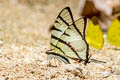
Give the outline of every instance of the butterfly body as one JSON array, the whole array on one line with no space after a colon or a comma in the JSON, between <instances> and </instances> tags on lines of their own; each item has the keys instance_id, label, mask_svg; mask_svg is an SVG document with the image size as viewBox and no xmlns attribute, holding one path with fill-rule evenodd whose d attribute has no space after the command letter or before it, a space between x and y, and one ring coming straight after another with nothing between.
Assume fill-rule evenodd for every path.
<instances>
[{"instance_id":1,"label":"butterfly body","mask_svg":"<svg viewBox=\"0 0 120 80\"><path fill-rule=\"evenodd\" d=\"M63 9L59 14L56 20L52 29L51 36L51 40L50 45L51 43L50 50L51 48L52 52L49 51L45 52L49 55L47 56L52 58L53 56L61 60L66 63L70 63L69 62L67 59L67 58L71 58L72 59L81 61L82 60L86 62L88 61L88 44L86 43L85 36L85 31L87 19L85 17L83 18L77 19L79 20L74 21L73 18L71 11L69 7L67 7Z\"/></svg>"}]
</instances>

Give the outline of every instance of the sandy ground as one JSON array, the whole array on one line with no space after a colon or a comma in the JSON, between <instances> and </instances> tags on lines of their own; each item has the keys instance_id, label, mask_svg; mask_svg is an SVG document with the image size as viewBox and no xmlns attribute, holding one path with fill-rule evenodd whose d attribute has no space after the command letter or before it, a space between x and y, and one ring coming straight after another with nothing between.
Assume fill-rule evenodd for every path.
<instances>
[{"instance_id":1,"label":"sandy ground","mask_svg":"<svg viewBox=\"0 0 120 80\"><path fill-rule=\"evenodd\" d=\"M63 63L58 63L58 61L57 60L55 64L52 65L57 65L57 67L48 67L48 61L47 56L44 52L49 49L50 34L48 31L51 25L53 24L56 17L62 8L69 5L71 8L76 19L78 16L77 8L78 6L69 2L69 3L60 2L55 4L51 2L48 3L44 1L43 2L35 3L29 2L29 4L23 0L22 1L24 2L18 3L12 2L8 4L8 3L4 2L4 1L0 3L0 80L120 80L120 48L115 47L109 44L105 41L104 47L99 51L96 50L91 48L89 53L91 54L91 58L94 59L105 61L107 63L96 63L92 62L88 64L86 66L82 63L74 63L70 65L67 65ZM47 0L50 1L52 0Z\"/></svg>"}]
</instances>

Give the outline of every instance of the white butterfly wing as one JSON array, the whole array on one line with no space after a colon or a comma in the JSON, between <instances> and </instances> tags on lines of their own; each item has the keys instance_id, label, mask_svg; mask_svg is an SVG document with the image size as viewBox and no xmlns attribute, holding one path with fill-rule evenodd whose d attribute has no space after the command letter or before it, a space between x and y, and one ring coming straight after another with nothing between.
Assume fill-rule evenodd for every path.
<instances>
[{"instance_id":1,"label":"white butterfly wing","mask_svg":"<svg viewBox=\"0 0 120 80\"><path fill-rule=\"evenodd\" d=\"M85 31L86 21L85 23L86 19L84 18L78 19L78 20L74 22L73 17L71 11L69 7L67 7L63 9L58 16L54 24L53 29L51 35L51 50L53 50L53 55L56 54L58 54L64 57L69 57L73 59L83 60L87 60L88 58L88 46L86 42L84 36L85 38ZM64 61L63 59L62 61Z\"/></svg>"}]
</instances>

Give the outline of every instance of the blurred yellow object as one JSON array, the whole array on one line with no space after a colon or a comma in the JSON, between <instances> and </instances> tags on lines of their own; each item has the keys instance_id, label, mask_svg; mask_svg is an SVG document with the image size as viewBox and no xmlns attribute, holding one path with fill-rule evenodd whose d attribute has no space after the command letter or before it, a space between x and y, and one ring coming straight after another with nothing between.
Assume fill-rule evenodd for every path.
<instances>
[{"instance_id":1,"label":"blurred yellow object","mask_svg":"<svg viewBox=\"0 0 120 80\"><path fill-rule=\"evenodd\" d=\"M118 46L120 46L120 19L117 18L113 20L111 25L110 26L108 30L107 40L113 45ZM120 17L120 16L119 15L119 17Z\"/></svg>"},{"instance_id":2,"label":"blurred yellow object","mask_svg":"<svg viewBox=\"0 0 120 80\"><path fill-rule=\"evenodd\" d=\"M120 16L120 12L118 15Z\"/></svg>"},{"instance_id":3,"label":"blurred yellow object","mask_svg":"<svg viewBox=\"0 0 120 80\"><path fill-rule=\"evenodd\" d=\"M99 50L102 48L104 40L103 38L103 34L100 28L99 24L95 25L94 25L92 21L90 20L88 24L88 27L86 33L86 40L90 46L95 48Z\"/></svg>"}]
</instances>

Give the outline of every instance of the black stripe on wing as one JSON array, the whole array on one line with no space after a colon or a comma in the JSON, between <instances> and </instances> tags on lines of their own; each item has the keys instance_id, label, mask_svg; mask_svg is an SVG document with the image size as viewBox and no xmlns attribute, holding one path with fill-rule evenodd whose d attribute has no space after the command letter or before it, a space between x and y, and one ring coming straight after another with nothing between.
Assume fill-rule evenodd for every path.
<instances>
[{"instance_id":1,"label":"black stripe on wing","mask_svg":"<svg viewBox=\"0 0 120 80\"><path fill-rule=\"evenodd\" d=\"M72 14L72 13L69 7L67 7L63 9L59 14L57 18L57 19L60 18L66 25L70 26L74 21Z\"/></svg>"},{"instance_id":2,"label":"black stripe on wing","mask_svg":"<svg viewBox=\"0 0 120 80\"><path fill-rule=\"evenodd\" d=\"M51 37L57 40L59 41L57 42L60 42L64 44L69 47L66 41L63 40L53 35L51 35ZM80 56L78 54L75 50L70 48L76 55L80 60L81 60ZM65 53L64 50L63 52ZM71 47L72 47L72 46L71 45ZM58 49L59 49L59 48L58 47Z\"/></svg>"},{"instance_id":3,"label":"black stripe on wing","mask_svg":"<svg viewBox=\"0 0 120 80\"><path fill-rule=\"evenodd\" d=\"M68 27L69 25L60 15L59 17Z\"/></svg>"},{"instance_id":4,"label":"black stripe on wing","mask_svg":"<svg viewBox=\"0 0 120 80\"><path fill-rule=\"evenodd\" d=\"M64 54L65 54L64 51L63 52L61 48L57 46L52 43L50 43L52 46L58 49Z\"/></svg>"},{"instance_id":5,"label":"black stripe on wing","mask_svg":"<svg viewBox=\"0 0 120 80\"><path fill-rule=\"evenodd\" d=\"M89 46L85 38L86 34L87 21L87 19L88 18L84 17L84 29L83 34L83 38L87 46L86 55L86 59L84 64L86 65L89 61L89 57L88 59L89 53Z\"/></svg>"},{"instance_id":6,"label":"black stripe on wing","mask_svg":"<svg viewBox=\"0 0 120 80\"><path fill-rule=\"evenodd\" d=\"M55 30L61 32L63 31L59 29L54 26L53 25L50 29L50 31Z\"/></svg>"},{"instance_id":7,"label":"black stripe on wing","mask_svg":"<svg viewBox=\"0 0 120 80\"><path fill-rule=\"evenodd\" d=\"M88 18L84 17L84 26L83 35L84 41L85 39L86 31L87 23L87 19Z\"/></svg>"},{"instance_id":8,"label":"black stripe on wing","mask_svg":"<svg viewBox=\"0 0 120 80\"><path fill-rule=\"evenodd\" d=\"M68 36L69 38L70 36L70 35L64 31L61 36L64 35ZM60 32L61 32L63 31L56 28L52 29ZM50 34L53 35L55 34ZM52 38L52 37L51 36L51 38Z\"/></svg>"},{"instance_id":9,"label":"black stripe on wing","mask_svg":"<svg viewBox=\"0 0 120 80\"><path fill-rule=\"evenodd\" d=\"M65 32L61 35L65 35L69 37L71 36Z\"/></svg>"}]
</instances>

